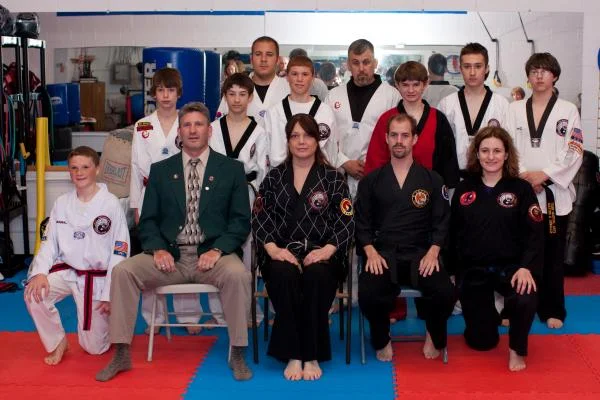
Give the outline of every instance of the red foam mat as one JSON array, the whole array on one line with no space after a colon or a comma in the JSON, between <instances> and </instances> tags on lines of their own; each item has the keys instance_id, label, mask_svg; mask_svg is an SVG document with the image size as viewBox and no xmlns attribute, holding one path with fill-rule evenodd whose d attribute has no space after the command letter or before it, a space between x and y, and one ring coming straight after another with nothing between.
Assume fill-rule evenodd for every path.
<instances>
[{"instance_id":1,"label":"red foam mat","mask_svg":"<svg viewBox=\"0 0 600 400\"><path fill-rule=\"evenodd\" d=\"M131 399L180 399L199 366L216 340L214 336L175 336L169 343L163 335L155 338L153 362L146 362L148 339L146 335L134 338L132 349L133 370L118 375L109 382L102 383L95 380L95 374L107 364L112 356L112 351L99 356L93 356L86 353L79 347L75 333L67 335L70 347L61 363L56 366L48 366L42 361L45 354L37 333L16 333L0 332L0 341L2 348L0 355L0 399L42 399L46 400L70 398L100 399L105 400L122 398Z\"/></svg>"},{"instance_id":2,"label":"red foam mat","mask_svg":"<svg viewBox=\"0 0 600 400\"><path fill-rule=\"evenodd\" d=\"M449 362L446 366L439 360L425 360L421 352L422 343L394 343L394 381L396 397L403 400L416 399L459 399L463 400L480 399L542 399L546 400L561 399L574 400L600 399L600 335L530 335L527 369L517 373L508 371L508 337L503 335L497 348L487 352L478 352L467 347L462 336L453 336L449 338L448 350L449 354Z\"/></svg>"},{"instance_id":3,"label":"red foam mat","mask_svg":"<svg viewBox=\"0 0 600 400\"><path fill-rule=\"evenodd\" d=\"M590 274L584 277L565 277L565 295L600 295L600 275Z\"/></svg>"}]
</instances>

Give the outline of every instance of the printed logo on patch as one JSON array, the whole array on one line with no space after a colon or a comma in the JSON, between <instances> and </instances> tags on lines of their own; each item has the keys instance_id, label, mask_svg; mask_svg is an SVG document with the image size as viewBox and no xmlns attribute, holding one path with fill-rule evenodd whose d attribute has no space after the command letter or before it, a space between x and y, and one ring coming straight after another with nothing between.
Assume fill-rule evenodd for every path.
<instances>
[{"instance_id":1,"label":"printed logo on patch","mask_svg":"<svg viewBox=\"0 0 600 400\"><path fill-rule=\"evenodd\" d=\"M220 112L217 112L215 118L218 119L222 117L224 115Z\"/></svg>"},{"instance_id":2,"label":"printed logo on patch","mask_svg":"<svg viewBox=\"0 0 600 400\"><path fill-rule=\"evenodd\" d=\"M429 200L429 193L426 191L422 189L418 189L413 192L411 197L413 205L418 208L422 208L426 206L428 204Z\"/></svg>"},{"instance_id":3,"label":"printed logo on patch","mask_svg":"<svg viewBox=\"0 0 600 400\"><path fill-rule=\"evenodd\" d=\"M566 119L561 119L557 122L556 127L556 133L561 137L565 137L567 132L568 126L568 120Z\"/></svg>"},{"instance_id":4,"label":"printed logo on patch","mask_svg":"<svg viewBox=\"0 0 600 400\"><path fill-rule=\"evenodd\" d=\"M100 235L103 235L109 232L111 225L111 221L109 217L103 215L95 218L93 222L93 227L95 232Z\"/></svg>"},{"instance_id":5,"label":"printed logo on patch","mask_svg":"<svg viewBox=\"0 0 600 400\"><path fill-rule=\"evenodd\" d=\"M85 232L79 231L75 231L73 235L73 238L77 240L81 240L85 238Z\"/></svg>"},{"instance_id":6,"label":"printed logo on patch","mask_svg":"<svg viewBox=\"0 0 600 400\"><path fill-rule=\"evenodd\" d=\"M583 135L581 129L575 128L573 128L571 132L570 140L578 143L583 144Z\"/></svg>"},{"instance_id":7,"label":"printed logo on patch","mask_svg":"<svg viewBox=\"0 0 600 400\"><path fill-rule=\"evenodd\" d=\"M505 208L512 208L516 206L518 202L517 197L514 193L508 192L503 192L505 193L501 193L497 198L497 201L499 205Z\"/></svg>"},{"instance_id":8,"label":"printed logo on patch","mask_svg":"<svg viewBox=\"0 0 600 400\"><path fill-rule=\"evenodd\" d=\"M341 108L341 102L337 101L334 103L334 107L336 110Z\"/></svg>"},{"instance_id":9,"label":"printed logo on patch","mask_svg":"<svg viewBox=\"0 0 600 400\"><path fill-rule=\"evenodd\" d=\"M493 118L488 121L488 127L500 127L500 122L496 119Z\"/></svg>"},{"instance_id":10,"label":"printed logo on patch","mask_svg":"<svg viewBox=\"0 0 600 400\"><path fill-rule=\"evenodd\" d=\"M448 189L446 185L443 185L442 188L441 193L442 191L442 196L445 200L449 200L449 193Z\"/></svg>"},{"instance_id":11,"label":"printed logo on patch","mask_svg":"<svg viewBox=\"0 0 600 400\"><path fill-rule=\"evenodd\" d=\"M136 127L136 130L139 132L147 131L149 130L153 130L153 127L151 123L149 122L139 122Z\"/></svg>"},{"instance_id":12,"label":"printed logo on patch","mask_svg":"<svg viewBox=\"0 0 600 400\"><path fill-rule=\"evenodd\" d=\"M539 205L538 204L534 204L530 206L528 210L528 214L532 221L539 223L543 221L543 213Z\"/></svg>"},{"instance_id":13,"label":"printed logo on patch","mask_svg":"<svg viewBox=\"0 0 600 400\"><path fill-rule=\"evenodd\" d=\"M254 144L251 146L250 153L250 154L251 159L254 155L256 151L256 144Z\"/></svg>"},{"instance_id":14,"label":"printed logo on patch","mask_svg":"<svg viewBox=\"0 0 600 400\"><path fill-rule=\"evenodd\" d=\"M147 139L148 138L150 134L149 131L142 131L141 136L145 139Z\"/></svg>"},{"instance_id":15,"label":"printed logo on patch","mask_svg":"<svg viewBox=\"0 0 600 400\"><path fill-rule=\"evenodd\" d=\"M353 214L353 210L352 201L348 198L344 198L340 203L340 209L343 214L347 216L352 216Z\"/></svg>"},{"instance_id":16,"label":"printed logo on patch","mask_svg":"<svg viewBox=\"0 0 600 400\"><path fill-rule=\"evenodd\" d=\"M263 208L264 204L263 198L261 196L257 196L253 204L252 210L253 214L257 214L261 212Z\"/></svg>"},{"instance_id":17,"label":"printed logo on patch","mask_svg":"<svg viewBox=\"0 0 600 400\"><path fill-rule=\"evenodd\" d=\"M266 112L266 110L260 110L259 113L258 113L261 118L264 118L264 116Z\"/></svg>"},{"instance_id":18,"label":"printed logo on patch","mask_svg":"<svg viewBox=\"0 0 600 400\"><path fill-rule=\"evenodd\" d=\"M323 123L319 123L318 125L319 129L319 133L320 137L319 140L322 141L327 139L330 137L331 131L330 127L327 124Z\"/></svg>"},{"instance_id":19,"label":"printed logo on patch","mask_svg":"<svg viewBox=\"0 0 600 400\"><path fill-rule=\"evenodd\" d=\"M315 210L320 211L326 208L328 204L328 197L325 191L314 191L309 197L308 201L311 208Z\"/></svg>"},{"instance_id":20,"label":"printed logo on patch","mask_svg":"<svg viewBox=\"0 0 600 400\"><path fill-rule=\"evenodd\" d=\"M473 203L476 199L476 192L472 191L464 193L460 196L460 204L464 206L468 206Z\"/></svg>"},{"instance_id":21,"label":"printed logo on patch","mask_svg":"<svg viewBox=\"0 0 600 400\"><path fill-rule=\"evenodd\" d=\"M127 257L128 247L128 243L123 241L115 241L115 244L113 254L118 255L123 257Z\"/></svg>"},{"instance_id":22,"label":"printed logo on patch","mask_svg":"<svg viewBox=\"0 0 600 400\"><path fill-rule=\"evenodd\" d=\"M161 151L162 155L168 155L169 153L169 149L167 147L163 147Z\"/></svg>"}]
</instances>

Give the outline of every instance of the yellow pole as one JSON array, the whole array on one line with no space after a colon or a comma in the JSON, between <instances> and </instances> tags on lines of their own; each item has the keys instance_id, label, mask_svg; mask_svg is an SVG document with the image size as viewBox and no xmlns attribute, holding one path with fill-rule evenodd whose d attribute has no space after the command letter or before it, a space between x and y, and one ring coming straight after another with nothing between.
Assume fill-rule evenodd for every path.
<instances>
[{"instance_id":1,"label":"yellow pole","mask_svg":"<svg viewBox=\"0 0 600 400\"><path fill-rule=\"evenodd\" d=\"M45 217L45 171L47 162L48 146L48 119L44 117L36 118L36 204L36 236L34 254L38 253L41 241L40 240L40 227L41 223Z\"/></svg>"}]
</instances>

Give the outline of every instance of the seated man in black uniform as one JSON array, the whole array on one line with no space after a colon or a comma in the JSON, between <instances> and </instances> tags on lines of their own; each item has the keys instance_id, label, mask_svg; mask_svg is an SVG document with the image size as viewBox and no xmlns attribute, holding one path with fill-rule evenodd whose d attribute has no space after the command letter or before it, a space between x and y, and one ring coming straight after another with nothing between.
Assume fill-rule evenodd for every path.
<instances>
[{"instance_id":1,"label":"seated man in black uniform","mask_svg":"<svg viewBox=\"0 0 600 400\"><path fill-rule=\"evenodd\" d=\"M390 118L387 125L387 141L391 156L390 162L375 170L360 181L355 208L356 238L357 248L364 250L364 270L359 277L359 305L371 326L371 341L380 361L391 361L393 354L389 333L390 327L389 314L392 310L402 284L421 290L425 298L424 311L427 333L423 351L425 358L434 359L440 355L440 350L446 347L447 334L446 323L452 311L455 299L453 286L447 273L440 265L439 253L446 240L449 224L448 191L438 174L413 162L412 149L417 141L416 120L407 114L399 114Z\"/></svg>"}]
</instances>

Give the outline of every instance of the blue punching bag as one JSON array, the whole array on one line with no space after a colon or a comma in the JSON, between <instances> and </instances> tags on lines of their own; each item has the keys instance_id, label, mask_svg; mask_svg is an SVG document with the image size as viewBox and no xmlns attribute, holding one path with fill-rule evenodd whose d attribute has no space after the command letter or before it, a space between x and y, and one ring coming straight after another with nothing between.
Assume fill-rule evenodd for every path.
<instances>
[{"instance_id":1,"label":"blue punching bag","mask_svg":"<svg viewBox=\"0 0 600 400\"><path fill-rule=\"evenodd\" d=\"M205 63L206 67L205 72L205 82L206 106L209 108L211 117L214 120L221 98L220 88L221 64L221 54L211 51L205 51Z\"/></svg>"},{"instance_id":2,"label":"blue punching bag","mask_svg":"<svg viewBox=\"0 0 600 400\"><path fill-rule=\"evenodd\" d=\"M177 103L177 109L181 108L184 104L194 101L206 102L205 93L205 56L203 51L198 49L165 47L163 48L146 48L143 50L144 98L144 114L148 115L156 109L156 103L150 94L150 89L152 85L152 78L157 70L167 67L176 68L181 74L183 85L183 93Z\"/></svg>"}]
</instances>

